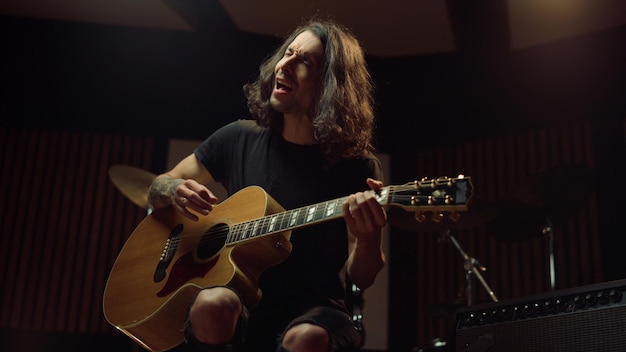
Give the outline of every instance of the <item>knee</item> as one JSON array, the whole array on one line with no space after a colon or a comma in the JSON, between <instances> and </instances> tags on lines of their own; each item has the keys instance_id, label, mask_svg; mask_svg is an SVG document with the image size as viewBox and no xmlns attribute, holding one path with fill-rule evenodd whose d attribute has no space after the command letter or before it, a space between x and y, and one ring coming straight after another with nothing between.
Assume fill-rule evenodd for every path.
<instances>
[{"instance_id":1,"label":"knee","mask_svg":"<svg viewBox=\"0 0 626 352\"><path fill-rule=\"evenodd\" d=\"M242 307L239 297L232 290L222 287L214 287L216 288L204 289L199 292L191 306L190 311L190 317L193 321L194 316L200 316L204 319L208 316L226 317L231 316L237 317L241 313Z\"/></svg>"},{"instance_id":2,"label":"knee","mask_svg":"<svg viewBox=\"0 0 626 352\"><path fill-rule=\"evenodd\" d=\"M204 289L198 293L189 310L189 318L194 335L202 342L209 342L219 340L223 340L227 342L234 332L239 317L242 311L243 307L238 295L231 290L223 287L214 287L216 288ZM229 337L228 339L223 337Z\"/></svg>"},{"instance_id":3,"label":"knee","mask_svg":"<svg viewBox=\"0 0 626 352\"><path fill-rule=\"evenodd\" d=\"M329 346L330 338L328 332L323 328L314 324L302 323L289 328L283 336L282 345L286 350L294 352L325 352L329 351Z\"/></svg>"}]
</instances>

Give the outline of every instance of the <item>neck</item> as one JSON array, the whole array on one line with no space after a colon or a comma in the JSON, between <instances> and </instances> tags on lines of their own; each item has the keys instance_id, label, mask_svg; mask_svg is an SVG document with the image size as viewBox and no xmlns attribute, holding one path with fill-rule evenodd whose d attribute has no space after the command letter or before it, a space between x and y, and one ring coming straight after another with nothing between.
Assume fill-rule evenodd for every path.
<instances>
[{"instance_id":1,"label":"neck","mask_svg":"<svg viewBox=\"0 0 626 352\"><path fill-rule=\"evenodd\" d=\"M313 126L310 120L307 116L289 116L285 115L283 120L284 122L282 133L283 138L287 141L291 143L303 145L311 145L316 143Z\"/></svg>"}]
</instances>

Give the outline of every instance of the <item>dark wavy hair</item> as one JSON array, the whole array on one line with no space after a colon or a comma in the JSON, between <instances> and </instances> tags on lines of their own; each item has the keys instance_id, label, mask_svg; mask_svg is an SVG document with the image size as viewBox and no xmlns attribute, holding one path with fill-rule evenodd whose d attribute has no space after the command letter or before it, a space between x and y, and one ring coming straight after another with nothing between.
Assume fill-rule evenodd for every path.
<instances>
[{"instance_id":1,"label":"dark wavy hair","mask_svg":"<svg viewBox=\"0 0 626 352\"><path fill-rule=\"evenodd\" d=\"M283 124L283 115L271 107L270 98L274 85L275 74L274 70L276 65L295 38L303 32L310 31L321 40L325 54L321 83L321 91L312 112L312 120L316 139L328 161L335 161L360 156L373 151L374 110L373 105L373 82L368 70L364 52L359 42L349 29L332 21L324 20L312 20L295 29L277 50L260 65L259 75L255 81L244 85L244 92L250 112L259 126L268 127L280 132Z\"/></svg>"}]
</instances>

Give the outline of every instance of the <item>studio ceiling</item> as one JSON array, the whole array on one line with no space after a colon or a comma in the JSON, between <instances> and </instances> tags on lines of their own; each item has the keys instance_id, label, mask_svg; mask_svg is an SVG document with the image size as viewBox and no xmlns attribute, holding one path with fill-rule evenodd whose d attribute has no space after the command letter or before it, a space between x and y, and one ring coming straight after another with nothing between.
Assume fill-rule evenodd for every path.
<instances>
[{"instance_id":1,"label":"studio ceiling","mask_svg":"<svg viewBox=\"0 0 626 352\"><path fill-rule=\"evenodd\" d=\"M511 50L519 50L626 24L626 3L622 0L492 0L471 3L460 0L371 0L349 1L328 0L306 1L276 0L220 0L225 16L241 31L272 36L281 36L297 25L302 19L318 14L324 17L331 17L353 29L370 55L381 57L413 56L457 51L467 35L481 36L506 34L506 46ZM19 17L162 29L193 32L197 30L199 21L209 18L202 16L203 3L211 0L5 0L0 3L0 14Z\"/></svg>"}]
</instances>

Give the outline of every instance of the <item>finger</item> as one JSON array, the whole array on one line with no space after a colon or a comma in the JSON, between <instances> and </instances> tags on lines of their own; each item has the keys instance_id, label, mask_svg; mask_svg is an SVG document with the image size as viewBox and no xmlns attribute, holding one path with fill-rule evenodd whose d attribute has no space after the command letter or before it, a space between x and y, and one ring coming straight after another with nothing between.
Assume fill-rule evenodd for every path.
<instances>
[{"instance_id":1,"label":"finger","mask_svg":"<svg viewBox=\"0 0 626 352\"><path fill-rule=\"evenodd\" d=\"M176 197L174 203L172 204L176 209L179 212L184 216L194 221L196 221L199 219L196 215L192 213L187 210L187 205L188 207L190 203L188 198L184 197Z\"/></svg>"},{"instance_id":2,"label":"finger","mask_svg":"<svg viewBox=\"0 0 626 352\"><path fill-rule=\"evenodd\" d=\"M189 197L180 197L180 205L186 210L186 208L191 209L201 214L205 215L209 214L212 209L212 205L199 197L196 193L191 193ZM200 204L197 203L200 202Z\"/></svg>"},{"instance_id":3,"label":"finger","mask_svg":"<svg viewBox=\"0 0 626 352\"><path fill-rule=\"evenodd\" d=\"M360 192L355 194L355 199L356 201L353 209L351 213L355 219L361 227L367 227L371 225L371 221L370 217L371 211L370 212L368 201L372 196L364 192Z\"/></svg>"},{"instance_id":4,"label":"finger","mask_svg":"<svg viewBox=\"0 0 626 352\"><path fill-rule=\"evenodd\" d=\"M210 204L216 204L219 200L211 191L206 188L205 188L201 190L196 193L200 196L200 198L204 200Z\"/></svg>"},{"instance_id":5,"label":"finger","mask_svg":"<svg viewBox=\"0 0 626 352\"><path fill-rule=\"evenodd\" d=\"M354 226L355 220L352 214L353 210L356 206L356 202L355 197L354 195L350 195L342 205L342 211L344 218L349 227Z\"/></svg>"},{"instance_id":6,"label":"finger","mask_svg":"<svg viewBox=\"0 0 626 352\"><path fill-rule=\"evenodd\" d=\"M369 187L373 190L378 190L382 188L384 184L383 183L382 181L376 180L372 178L368 178L366 181Z\"/></svg>"},{"instance_id":7,"label":"finger","mask_svg":"<svg viewBox=\"0 0 626 352\"><path fill-rule=\"evenodd\" d=\"M183 208L189 208L201 214L206 215L213 209L212 204L217 202L217 198L205 187L192 180L187 180L176 188L176 198L174 202L178 204ZM198 192L201 192L205 195L198 194Z\"/></svg>"},{"instance_id":8,"label":"finger","mask_svg":"<svg viewBox=\"0 0 626 352\"><path fill-rule=\"evenodd\" d=\"M386 214L380 205L375 197L373 192L366 192L357 195L357 199L359 203L359 210L367 226L378 227L383 227L386 223Z\"/></svg>"},{"instance_id":9,"label":"finger","mask_svg":"<svg viewBox=\"0 0 626 352\"><path fill-rule=\"evenodd\" d=\"M189 198L192 201L200 206L205 208L210 209L210 205L218 202L218 198L205 186L192 179L187 179L177 187L176 191L177 195Z\"/></svg>"},{"instance_id":10,"label":"finger","mask_svg":"<svg viewBox=\"0 0 626 352\"><path fill-rule=\"evenodd\" d=\"M188 184L188 188L195 193L192 195L197 198L194 200L201 204L206 202L208 204L214 204L218 202L218 198L205 186L198 183L194 181L195 182Z\"/></svg>"}]
</instances>

